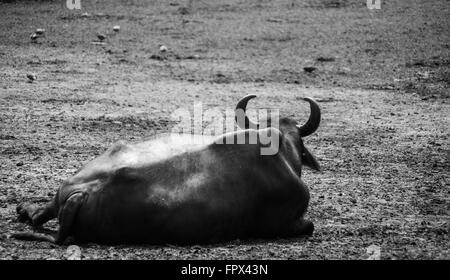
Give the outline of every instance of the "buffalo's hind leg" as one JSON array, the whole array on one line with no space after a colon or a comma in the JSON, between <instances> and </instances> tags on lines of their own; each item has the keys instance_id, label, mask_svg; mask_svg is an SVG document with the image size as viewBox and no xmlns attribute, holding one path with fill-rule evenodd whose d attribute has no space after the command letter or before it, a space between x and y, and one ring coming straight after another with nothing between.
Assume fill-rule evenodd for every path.
<instances>
[{"instance_id":1,"label":"buffalo's hind leg","mask_svg":"<svg viewBox=\"0 0 450 280\"><path fill-rule=\"evenodd\" d=\"M30 223L34 228L38 228L45 223L51 219L56 218L58 209L57 208L56 196L53 200L43 207L40 207L32 204L26 203L22 203L17 206L16 210L18 214L18 218L19 222Z\"/></svg>"},{"instance_id":2,"label":"buffalo's hind leg","mask_svg":"<svg viewBox=\"0 0 450 280\"><path fill-rule=\"evenodd\" d=\"M58 244L63 244L73 231L75 221L78 211L82 204L84 200L84 193L77 193L70 196L66 201L63 206L60 210L58 215L59 223L59 228L57 234L48 234L37 232L21 232L12 234L11 237L22 240L46 241Z\"/></svg>"},{"instance_id":3,"label":"buffalo's hind leg","mask_svg":"<svg viewBox=\"0 0 450 280\"><path fill-rule=\"evenodd\" d=\"M287 237L306 236L312 236L312 235L314 231L314 224L310 221L302 218L294 223L285 233L286 238Z\"/></svg>"}]
</instances>

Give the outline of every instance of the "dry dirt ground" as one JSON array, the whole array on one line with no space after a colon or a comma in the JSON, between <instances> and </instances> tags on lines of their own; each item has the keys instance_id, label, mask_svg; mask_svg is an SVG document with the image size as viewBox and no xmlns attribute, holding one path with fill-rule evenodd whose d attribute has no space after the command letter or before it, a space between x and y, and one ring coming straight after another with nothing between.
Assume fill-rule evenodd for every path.
<instances>
[{"instance_id":1,"label":"dry dirt ground","mask_svg":"<svg viewBox=\"0 0 450 280\"><path fill-rule=\"evenodd\" d=\"M299 97L310 96L318 100L324 114L319 132L305 139L306 144L317 156L323 168L323 173L304 172L304 180L310 188L312 199L307 216L316 224L316 233L310 238L241 241L205 246L102 246L94 244L80 245L83 259L363 259L370 258L369 245L380 246L381 259L450 259L449 123L450 5L446 0L416 1L382 0L381 10L368 10L365 0L244 1L194 0L190 8L186 1L82 1L82 11L69 11L58 1L0 1L0 259L65 259L67 246L13 240L7 237L11 232L30 228L16 221L15 206L22 201L44 203L50 200L60 184L86 162L103 152L117 140L137 141L172 128L171 112L181 107L192 110L194 102L202 102L204 110L215 107L222 109L233 108L240 97L253 93L259 97L250 103L252 108L279 108L283 116L290 116L302 123L308 115L308 107ZM45 28L45 36L32 43L30 36L38 28ZM95 43L98 32L107 36L103 44ZM159 44L167 45L169 52L159 53ZM38 78L31 83L27 77L31 72ZM120 25L120 32L112 31L113 25ZM53 220L47 226L54 229L57 224ZM303 67L316 67L310 74Z\"/></svg>"}]
</instances>

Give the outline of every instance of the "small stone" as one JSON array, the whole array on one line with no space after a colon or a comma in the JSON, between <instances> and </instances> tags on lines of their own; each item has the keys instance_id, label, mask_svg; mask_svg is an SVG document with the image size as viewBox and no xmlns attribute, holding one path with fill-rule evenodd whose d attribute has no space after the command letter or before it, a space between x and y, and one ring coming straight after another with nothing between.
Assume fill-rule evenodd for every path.
<instances>
[{"instance_id":1,"label":"small stone","mask_svg":"<svg viewBox=\"0 0 450 280\"><path fill-rule=\"evenodd\" d=\"M81 258L81 250L79 246L75 245L71 245L66 249L66 253L65 256L67 260L80 260Z\"/></svg>"},{"instance_id":2,"label":"small stone","mask_svg":"<svg viewBox=\"0 0 450 280\"><path fill-rule=\"evenodd\" d=\"M32 35L31 33L30 39L34 42L36 42L39 37L39 35L35 33L33 33Z\"/></svg>"},{"instance_id":3,"label":"small stone","mask_svg":"<svg viewBox=\"0 0 450 280\"><path fill-rule=\"evenodd\" d=\"M315 67L305 67L303 68L305 72L311 73L317 70L317 68Z\"/></svg>"},{"instance_id":4,"label":"small stone","mask_svg":"<svg viewBox=\"0 0 450 280\"><path fill-rule=\"evenodd\" d=\"M316 60L320 62L331 62L335 61L335 58L333 57L318 57Z\"/></svg>"},{"instance_id":5,"label":"small stone","mask_svg":"<svg viewBox=\"0 0 450 280\"><path fill-rule=\"evenodd\" d=\"M161 52L167 52L168 50L168 48L164 45L160 45L159 50Z\"/></svg>"},{"instance_id":6,"label":"small stone","mask_svg":"<svg viewBox=\"0 0 450 280\"><path fill-rule=\"evenodd\" d=\"M178 10L178 12L182 15L186 15L190 13L190 9L187 7L180 7Z\"/></svg>"},{"instance_id":7,"label":"small stone","mask_svg":"<svg viewBox=\"0 0 450 280\"><path fill-rule=\"evenodd\" d=\"M106 38L106 36L102 34L97 34L97 38L101 41L105 40Z\"/></svg>"},{"instance_id":8,"label":"small stone","mask_svg":"<svg viewBox=\"0 0 450 280\"><path fill-rule=\"evenodd\" d=\"M380 246L374 245L370 245L370 246L366 248L366 251L369 256L367 259L368 260L380 260L381 256L381 250Z\"/></svg>"},{"instance_id":9,"label":"small stone","mask_svg":"<svg viewBox=\"0 0 450 280\"><path fill-rule=\"evenodd\" d=\"M120 31L120 27L121 26L117 25L113 27L113 29L115 32L119 32Z\"/></svg>"},{"instance_id":10,"label":"small stone","mask_svg":"<svg viewBox=\"0 0 450 280\"><path fill-rule=\"evenodd\" d=\"M35 74L31 73L29 73L28 75L27 73L27 78L28 78L30 82L32 82L37 79L37 76Z\"/></svg>"},{"instance_id":11,"label":"small stone","mask_svg":"<svg viewBox=\"0 0 450 280\"><path fill-rule=\"evenodd\" d=\"M45 29L39 28L35 30L37 31L35 33L38 35L43 35L45 33Z\"/></svg>"}]
</instances>

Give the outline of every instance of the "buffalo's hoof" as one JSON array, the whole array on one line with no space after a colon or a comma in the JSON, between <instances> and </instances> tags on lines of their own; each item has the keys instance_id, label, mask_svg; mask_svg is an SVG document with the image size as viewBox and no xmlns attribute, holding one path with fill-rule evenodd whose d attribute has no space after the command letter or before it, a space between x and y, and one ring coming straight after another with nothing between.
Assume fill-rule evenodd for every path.
<instances>
[{"instance_id":1,"label":"buffalo's hoof","mask_svg":"<svg viewBox=\"0 0 450 280\"><path fill-rule=\"evenodd\" d=\"M312 235L314 231L314 225L311 221L305 220L303 224L301 226L301 235L308 236L312 236Z\"/></svg>"}]
</instances>

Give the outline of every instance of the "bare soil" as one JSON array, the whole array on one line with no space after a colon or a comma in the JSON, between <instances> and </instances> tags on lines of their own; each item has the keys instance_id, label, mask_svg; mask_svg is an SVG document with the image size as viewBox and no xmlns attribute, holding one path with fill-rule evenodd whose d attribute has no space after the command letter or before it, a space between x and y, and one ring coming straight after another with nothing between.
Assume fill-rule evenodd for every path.
<instances>
[{"instance_id":1,"label":"bare soil","mask_svg":"<svg viewBox=\"0 0 450 280\"><path fill-rule=\"evenodd\" d=\"M257 98L251 101L251 108L278 108L282 114L304 122L309 112L301 97L314 97L322 107L323 119L319 131L304 141L318 158L324 170L321 174L305 170L304 180L310 188L312 197L308 215L317 228L313 237L306 239L245 240L206 246L103 246L95 244L80 244L83 259L365 259L370 257L369 246L379 245L382 259L450 259L450 165L449 124L450 6L447 0L417 1L382 1L381 10L368 10L364 0L242 1L231 0L187 1L82 1L82 11L69 11L58 1L0 1L0 259L65 259L67 246L14 240L7 236L12 232L31 228L16 221L15 207L22 201L41 203L49 201L61 183L85 163L100 154L118 140L137 141L171 129L174 124L170 114L179 107L192 109L194 102L202 102L204 110L215 107L222 109L233 108L239 98L247 94L257 94ZM45 36L32 43L30 36L38 28L45 28ZM98 44L97 33L105 34L104 44ZM159 52L159 44L167 46L168 52ZM51 221L47 227L56 229L57 221ZM112 30L113 25L121 25L119 33ZM26 74L37 75L31 83ZM314 67L312 72L305 71L304 67Z\"/></svg>"}]
</instances>

